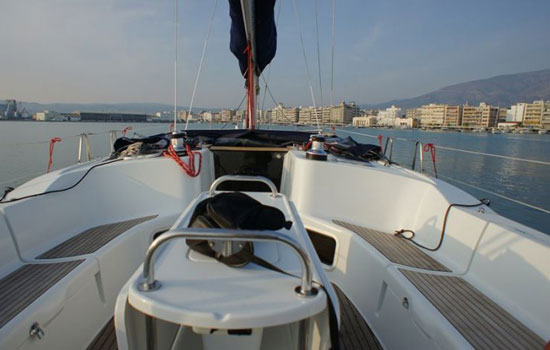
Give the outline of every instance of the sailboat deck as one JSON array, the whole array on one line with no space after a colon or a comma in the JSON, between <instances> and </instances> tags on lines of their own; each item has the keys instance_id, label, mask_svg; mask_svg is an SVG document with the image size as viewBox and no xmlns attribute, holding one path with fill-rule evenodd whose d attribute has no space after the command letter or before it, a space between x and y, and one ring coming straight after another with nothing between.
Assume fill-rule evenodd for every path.
<instances>
[{"instance_id":1,"label":"sailboat deck","mask_svg":"<svg viewBox=\"0 0 550 350\"><path fill-rule=\"evenodd\" d=\"M96 336L86 349L87 350L117 350L118 348L114 323L114 318L111 318L107 323Z\"/></svg>"},{"instance_id":2,"label":"sailboat deck","mask_svg":"<svg viewBox=\"0 0 550 350\"><path fill-rule=\"evenodd\" d=\"M339 287L333 284L334 289L338 297L341 311L340 340L340 348L346 350L378 350L382 348L376 337L368 325L359 312ZM116 333L114 325L114 319L111 319L101 330L87 348L86 350L118 350L116 338Z\"/></svg>"},{"instance_id":3,"label":"sailboat deck","mask_svg":"<svg viewBox=\"0 0 550 350\"><path fill-rule=\"evenodd\" d=\"M482 349L544 349L545 342L533 332L510 314L462 278L453 276L431 274L399 269L402 274L423 294L474 348Z\"/></svg>"},{"instance_id":4,"label":"sailboat deck","mask_svg":"<svg viewBox=\"0 0 550 350\"><path fill-rule=\"evenodd\" d=\"M341 311L340 338L340 345L341 349L349 350L350 349L364 349L369 350L382 349L382 348L376 337L368 325L359 312L343 292L334 283L333 285L334 289L338 297Z\"/></svg>"},{"instance_id":5,"label":"sailboat deck","mask_svg":"<svg viewBox=\"0 0 550 350\"><path fill-rule=\"evenodd\" d=\"M137 225L157 217L156 214L151 216L143 217L119 222L106 224L93 227L82 232L65 241L37 257L39 259L49 259L71 257L93 253L123 233Z\"/></svg>"},{"instance_id":6,"label":"sailboat deck","mask_svg":"<svg viewBox=\"0 0 550 350\"><path fill-rule=\"evenodd\" d=\"M360 226L337 220L333 220L334 223L358 234L363 239L375 248L389 260L394 263L417 268L428 270L447 272L451 272L448 268L406 240L393 235Z\"/></svg>"},{"instance_id":7,"label":"sailboat deck","mask_svg":"<svg viewBox=\"0 0 550 350\"><path fill-rule=\"evenodd\" d=\"M0 280L0 328L6 324L62 279L85 260L76 260L74 261L46 264L26 264L11 273Z\"/></svg>"}]
</instances>

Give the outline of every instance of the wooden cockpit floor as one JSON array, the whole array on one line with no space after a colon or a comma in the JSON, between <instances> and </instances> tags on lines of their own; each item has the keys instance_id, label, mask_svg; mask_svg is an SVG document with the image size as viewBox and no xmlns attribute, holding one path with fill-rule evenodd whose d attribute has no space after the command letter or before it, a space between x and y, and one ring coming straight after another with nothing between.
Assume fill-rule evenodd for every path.
<instances>
[{"instance_id":1,"label":"wooden cockpit floor","mask_svg":"<svg viewBox=\"0 0 550 350\"><path fill-rule=\"evenodd\" d=\"M337 294L339 301L341 313L341 320L339 336L340 336L340 348L343 350L378 350L382 348L376 337L368 325L359 312L342 291L337 286L333 284L335 290ZM116 334L113 320L112 318L98 334L87 348L87 350L117 350Z\"/></svg>"},{"instance_id":2,"label":"wooden cockpit floor","mask_svg":"<svg viewBox=\"0 0 550 350\"><path fill-rule=\"evenodd\" d=\"M49 289L62 279L85 260L74 260L76 261L42 264L26 264L4 277L0 281L0 329L22 311L30 305Z\"/></svg>"},{"instance_id":3,"label":"wooden cockpit floor","mask_svg":"<svg viewBox=\"0 0 550 350\"><path fill-rule=\"evenodd\" d=\"M114 318L112 318L103 328L97 335L92 342L87 348L86 350L117 350L118 348L114 323Z\"/></svg>"},{"instance_id":4,"label":"wooden cockpit floor","mask_svg":"<svg viewBox=\"0 0 550 350\"><path fill-rule=\"evenodd\" d=\"M382 349L382 348L376 337L368 325L359 312L352 303L342 291L342 290L334 284L333 285L339 300L341 313L340 336L340 347L342 350L377 349Z\"/></svg>"},{"instance_id":5,"label":"wooden cockpit floor","mask_svg":"<svg viewBox=\"0 0 550 350\"><path fill-rule=\"evenodd\" d=\"M333 220L334 223L358 234L363 239L375 248L389 260L394 263L407 266L428 270L447 272L451 272L447 267L431 257L423 251L406 240L397 236L341 221L337 220Z\"/></svg>"},{"instance_id":6,"label":"wooden cockpit floor","mask_svg":"<svg viewBox=\"0 0 550 350\"><path fill-rule=\"evenodd\" d=\"M438 310L462 335L475 349L543 349L545 344L543 340L513 316L461 277L418 272L402 269L398 269Z\"/></svg>"},{"instance_id":7,"label":"wooden cockpit floor","mask_svg":"<svg viewBox=\"0 0 550 350\"><path fill-rule=\"evenodd\" d=\"M137 225L157 217L156 215L119 222L101 225L86 230L74 236L37 257L39 259L47 259L71 257L93 253L115 238Z\"/></svg>"}]
</instances>

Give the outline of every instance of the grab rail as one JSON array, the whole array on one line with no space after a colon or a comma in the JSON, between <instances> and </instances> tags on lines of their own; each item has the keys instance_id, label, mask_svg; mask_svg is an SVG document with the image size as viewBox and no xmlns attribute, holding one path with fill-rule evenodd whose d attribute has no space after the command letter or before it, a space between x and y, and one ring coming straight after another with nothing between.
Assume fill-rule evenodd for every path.
<instances>
[{"instance_id":1,"label":"grab rail","mask_svg":"<svg viewBox=\"0 0 550 350\"><path fill-rule=\"evenodd\" d=\"M83 141L87 142L86 143L86 151L87 161L90 161L91 159L90 147L90 143L88 134L84 133L83 133L79 135L78 152L78 157L77 162L81 164L82 151Z\"/></svg>"},{"instance_id":2,"label":"grab rail","mask_svg":"<svg viewBox=\"0 0 550 350\"><path fill-rule=\"evenodd\" d=\"M296 287L295 291L298 295L306 297L316 295L317 291L312 286L312 263L305 251L292 239L276 232L271 232L247 230L248 231L226 229L222 230L218 229L198 229L195 228L178 231L173 231L163 234L152 242L147 251L143 266L143 280L138 284L138 289L143 292L147 292L157 290L161 287L161 283L154 278L154 265L153 256L157 249L165 243L171 240L179 238L210 240L241 241L267 241L271 242L282 243L290 247L296 252L300 259L302 272L301 279L301 285Z\"/></svg>"},{"instance_id":3,"label":"grab rail","mask_svg":"<svg viewBox=\"0 0 550 350\"><path fill-rule=\"evenodd\" d=\"M210 196L214 195L216 188L222 183L226 181L234 181L257 182L261 182L267 185L270 188L272 197L277 197L279 193L278 192L277 188L273 182L269 179L265 177L261 176L234 175L224 175L215 180L212 184L209 191Z\"/></svg>"}]
</instances>

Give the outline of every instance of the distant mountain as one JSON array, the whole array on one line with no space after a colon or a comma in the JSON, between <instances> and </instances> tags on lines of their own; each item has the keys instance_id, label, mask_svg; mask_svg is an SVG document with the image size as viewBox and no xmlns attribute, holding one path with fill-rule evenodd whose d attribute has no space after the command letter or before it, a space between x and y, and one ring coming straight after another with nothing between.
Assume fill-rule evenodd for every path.
<instances>
[{"instance_id":1,"label":"distant mountain","mask_svg":"<svg viewBox=\"0 0 550 350\"><path fill-rule=\"evenodd\" d=\"M34 114L34 113L46 110L54 111L62 113L68 113L76 111L95 112L135 113L146 114L154 114L161 111L173 111L173 105L154 103L115 103L111 104L103 103L54 103L44 104L32 102L21 102L23 107L30 113ZM205 109L201 107L194 107L193 112ZM189 107L178 106L178 110L185 110ZM208 109L212 111L217 109Z\"/></svg>"},{"instance_id":2,"label":"distant mountain","mask_svg":"<svg viewBox=\"0 0 550 350\"><path fill-rule=\"evenodd\" d=\"M378 104L368 105L369 108L384 108L394 105L404 108L412 108L431 103L443 103L456 105L468 103L475 106L481 102L485 102L496 106L507 107L518 102L531 102L542 99L546 100L550 100L550 69L514 74L501 75L486 79L472 81L448 86L429 93L414 98L394 100Z\"/></svg>"}]
</instances>

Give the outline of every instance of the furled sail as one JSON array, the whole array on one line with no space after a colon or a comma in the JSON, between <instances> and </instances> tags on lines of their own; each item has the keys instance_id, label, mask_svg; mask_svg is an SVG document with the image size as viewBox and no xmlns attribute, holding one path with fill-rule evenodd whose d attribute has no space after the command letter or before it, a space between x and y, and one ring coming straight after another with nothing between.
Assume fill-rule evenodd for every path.
<instances>
[{"instance_id":1,"label":"furled sail","mask_svg":"<svg viewBox=\"0 0 550 350\"><path fill-rule=\"evenodd\" d=\"M256 73L259 75L275 56L276 50L277 35L274 16L274 10L275 0L252 0L254 3L254 23L255 41L254 45L255 51L255 61ZM230 51L237 57L242 75L244 76L247 69L247 53L245 52L247 47L247 34L246 34L241 5L241 0L229 0L230 8L230 16L232 20L230 35Z\"/></svg>"}]
</instances>

